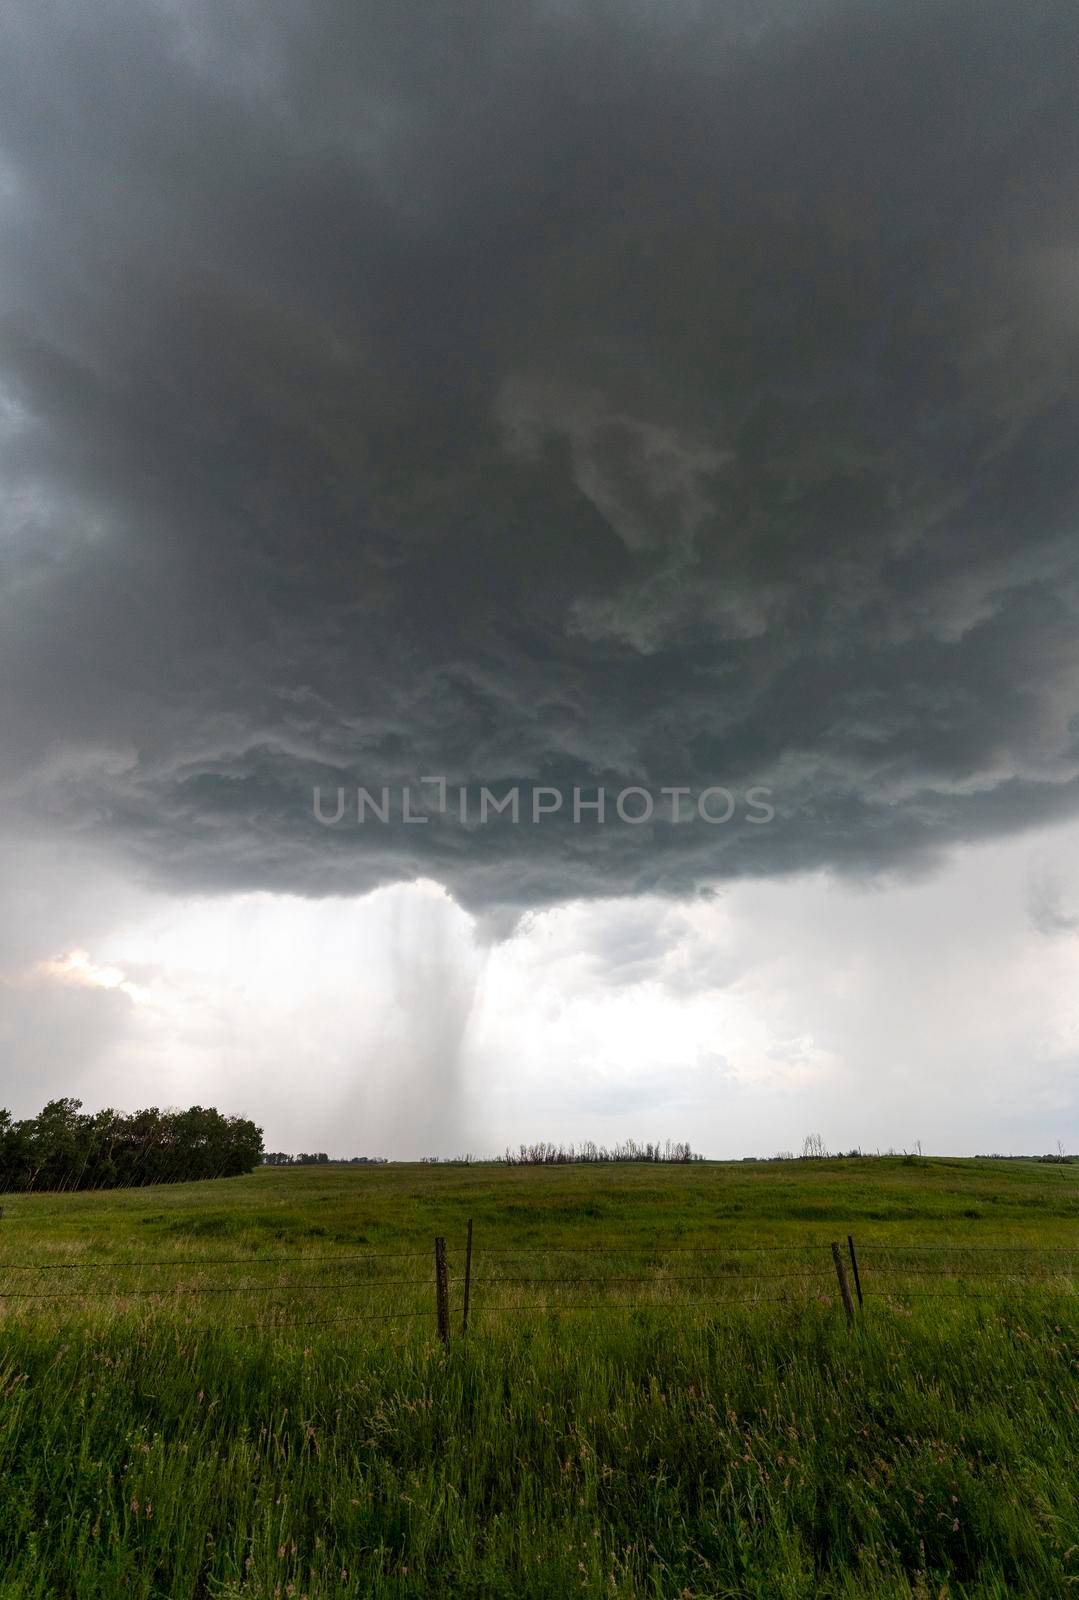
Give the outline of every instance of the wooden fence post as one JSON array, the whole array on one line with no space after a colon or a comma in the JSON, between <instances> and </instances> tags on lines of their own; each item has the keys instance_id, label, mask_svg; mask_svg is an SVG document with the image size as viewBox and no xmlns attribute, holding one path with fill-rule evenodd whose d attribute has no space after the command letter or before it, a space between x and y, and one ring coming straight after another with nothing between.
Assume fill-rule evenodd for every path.
<instances>
[{"instance_id":1,"label":"wooden fence post","mask_svg":"<svg viewBox=\"0 0 1079 1600\"><path fill-rule=\"evenodd\" d=\"M848 1323L852 1325L854 1318L854 1311L844 1263L838 1242L832 1242L831 1247L834 1263L844 1308Z\"/></svg>"},{"instance_id":2,"label":"wooden fence post","mask_svg":"<svg viewBox=\"0 0 1079 1600\"><path fill-rule=\"evenodd\" d=\"M858 1263L853 1237L848 1234L847 1239L859 1308L863 1307L863 1295L861 1287Z\"/></svg>"},{"instance_id":3,"label":"wooden fence post","mask_svg":"<svg viewBox=\"0 0 1079 1600\"><path fill-rule=\"evenodd\" d=\"M470 1301L471 1268L473 1229L473 1221L470 1217L467 1224L467 1232L463 1302L462 1333L467 1333Z\"/></svg>"},{"instance_id":4,"label":"wooden fence post","mask_svg":"<svg viewBox=\"0 0 1079 1600\"><path fill-rule=\"evenodd\" d=\"M448 1346L450 1333L449 1316L448 1273L447 1269L445 1239L441 1235L435 1238L435 1279L438 1334L444 1344Z\"/></svg>"}]
</instances>

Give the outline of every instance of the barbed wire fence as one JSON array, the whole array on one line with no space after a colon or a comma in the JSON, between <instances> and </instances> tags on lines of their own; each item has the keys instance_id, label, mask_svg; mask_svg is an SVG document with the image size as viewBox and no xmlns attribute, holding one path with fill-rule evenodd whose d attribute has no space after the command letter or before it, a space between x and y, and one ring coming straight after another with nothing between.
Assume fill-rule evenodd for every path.
<instances>
[{"instance_id":1,"label":"barbed wire fence","mask_svg":"<svg viewBox=\"0 0 1079 1600\"><path fill-rule=\"evenodd\" d=\"M651 1245L635 1249L618 1244L476 1248L470 1220L463 1248L449 1251L442 1235L430 1250L254 1256L122 1257L98 1261L0 1260L0 1308L5 1312L47 1305L54 1312L107 1302L218 1303L231 1296L267 1297L258 1321L221 1320L229 1326L266 1332L356 1323L433 1322L439 1337L448 1344L451 1330L451 1290L459 1299L460 1331L465 1334L473 1320L501 1316L645 1312L713 1315L735 1306L803 1306L810 1300L839 1305L851 1325L871 1301L894 1304L914 1300L971 1301L1028 1283L1075 1290L1079 1246L871 1241L786 1244ZM143 1274L230 1269L227 1281L187 1282L170 1277L146 1284ZM307 1296L337 1295L338 1307L327 1316L294 1316ZM304 1268L270 1282L258 1281L265 1269ZM412 1303L385 1305L386 1292Z\"/></svg>"}]
</instances>

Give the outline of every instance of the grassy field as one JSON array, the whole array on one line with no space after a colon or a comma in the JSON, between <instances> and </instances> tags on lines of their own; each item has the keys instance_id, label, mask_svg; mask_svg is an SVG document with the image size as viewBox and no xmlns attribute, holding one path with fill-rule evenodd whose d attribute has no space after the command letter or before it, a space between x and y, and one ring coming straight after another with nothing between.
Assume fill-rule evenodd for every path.
<instances>
[{"instance_id":1,"label":"grassy field","mask_svg":"<svg viewBox=\"0 0 1079 1600\"><path fill-rule=\"evenodd\" d=\"M115 1193L5 1197L0 1234L0 1600L62 1597L565 1597L1056 1596L1079 1590L1079 1169L1026 1163L889 1159L664 1167L264 1169L246 1179ZM866 1302L852 1329L841 1312L829 1242L856 1238ZM433 1235L449 1245L453 1333L447 1350L434 1335ZM471 1328L460 1333L466 1219L475 1219Z\"/></svg>"}]
</instances>

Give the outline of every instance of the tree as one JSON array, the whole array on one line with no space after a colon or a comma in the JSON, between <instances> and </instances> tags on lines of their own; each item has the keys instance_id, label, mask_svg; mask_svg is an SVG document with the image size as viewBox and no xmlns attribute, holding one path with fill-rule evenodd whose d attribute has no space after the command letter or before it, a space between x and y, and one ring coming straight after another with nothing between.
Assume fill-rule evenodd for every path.
<instances>
[{"instance_id":1,"label":"tree","mask_svg":"<svg viewBox=\"0 0 1079 1600\"><path fill-rule=\"evenodd\" d=\"M183 1111L146 1108L127 1115L110 1108L92 1114L82 1113L80 1100L67 1097L48 1102L36 1118L14 1122L9 1112L0 1110L0 1190L51 1190L101 1188L238 1175L258 1165L262 1155L262 1130L249 1120L198 1106Z\"/></svg>"}]
</instances>

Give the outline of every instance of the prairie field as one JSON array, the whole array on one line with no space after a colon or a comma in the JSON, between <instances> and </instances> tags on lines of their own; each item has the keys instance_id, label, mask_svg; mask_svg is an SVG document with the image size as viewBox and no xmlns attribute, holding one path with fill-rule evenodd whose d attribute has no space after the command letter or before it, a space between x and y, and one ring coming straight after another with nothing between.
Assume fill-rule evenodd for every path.
<instances>
[{"instance_id":1,"label":"prairie field","mask_svg":"<svg viewBox=\"0 0 1079 1600\"><path fill-rule=\"evenodd\" d=\"M109 1192L4 1196L0 1238L0 1600L410 1596L558 1597L1048 1597L1079 1591L1079 1167L1034 1162L883 1157L777 1163L512 1167L481 1165L264 1168L245 1178ZM450 1324L447 1344L436 1327L434 1238L446 1240ZM831 1243L837 1240L853 1296L853 1321L841 1300ZM473 1228L468 1331L463 1326L468 1221ZM859 1306L847 1236L854 1238L864 1305Z\"/></svg>"}]
</instances>

